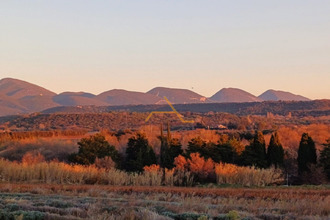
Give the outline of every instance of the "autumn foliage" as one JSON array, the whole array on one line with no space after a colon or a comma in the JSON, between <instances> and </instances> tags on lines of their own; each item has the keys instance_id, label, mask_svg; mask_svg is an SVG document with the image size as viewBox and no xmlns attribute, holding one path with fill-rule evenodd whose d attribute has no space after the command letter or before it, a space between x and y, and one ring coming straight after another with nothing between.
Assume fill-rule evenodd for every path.
<instances>
[{"instance_id":1,"label":"autumn foliage","mask_svg":"<svg viewBox=\"0 0 330 220\"><path fill-rule=\"evenodd\" d=\"M221 184L235 184L247 186L263 186L275 184L280 184L283 182L282 171L279 169L270 168L268 169L262 169L254 167L241 167L233 164L219 163L214 163L210 158L206 159L201 157L199 153L192 153L188 159L180 155L175 160L175 169L183 171L185 170L191 172L194 176L196 181L200 181L201 182L206 181L211 182L216 180L216 183Z\"/></svg>"}]
</instances>

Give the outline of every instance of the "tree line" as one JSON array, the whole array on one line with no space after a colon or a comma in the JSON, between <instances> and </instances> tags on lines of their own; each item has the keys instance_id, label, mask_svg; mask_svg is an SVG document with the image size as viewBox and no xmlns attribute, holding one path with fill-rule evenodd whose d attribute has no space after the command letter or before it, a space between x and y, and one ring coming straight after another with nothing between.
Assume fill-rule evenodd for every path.
<instances>
[{"instance_id":1,"label":"tree line","mask_svg":"<svg viewBox=\"0 0 330 220\"><path fill-rule=\"evenodd\" d=\"M127 145L125 154L121 155L114 146L110 145L102 134L96 134L87 138L83 138L78 142L79 148L78 152L69 156L69 161L73 163L88 165L94 164L98 166L104 166L113 167L131 172L142 172L145 167L157 164L162 168L171 169L176 166L180 157L186 160L192 160L192 156L204 158L205 161L210 160L216 163L223 163L234 164L240 166L253 166L257 168L264 168L273 167L281 169L287 169L285 162L286 155L279 138L277 131L273 133L267 148L264 137L262 132L256 131L249 145L243 147L238 139L234 137L225 136L221 136L217 143L207 142L198 137L191 139L188 143L187 149L183 150L179 140L171 137L170 127L168 125L166 135L164 135L162 126L159 138L161 143L160 152L157 156L144 133L138 133L129 139ZM300 141L296 163L298 167L298 175L296 183L303 183L303 180L311 176L316 169L323 170L330 180L330 140L325 144L325 148L321 152L318 164L316 149L314 141L307 133L303 133Z\"/></svg>"}]
</instances>

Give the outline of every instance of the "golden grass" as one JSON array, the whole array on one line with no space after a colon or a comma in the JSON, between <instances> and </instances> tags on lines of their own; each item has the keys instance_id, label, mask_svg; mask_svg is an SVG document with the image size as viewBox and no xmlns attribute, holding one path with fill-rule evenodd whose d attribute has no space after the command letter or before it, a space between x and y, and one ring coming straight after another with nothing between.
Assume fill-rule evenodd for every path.
<instances>
[{"instance_id":1,"label":"golden grass","mask_svg":"<svg viewBox=\"0 0 330 220\"><path fill-rule=\"evenodd\" d=\"M0 181L12 183L13 182L40 183L73 184L96 184L119 185L148 186L160 186L163 184L171 186L176 185L193 185L192 178L189 172L169 170L162 171L156 164L151 167L146 167L144 173L129 173L114 169L105 169L94 166L72 165L57 161L29 163L25 162L21 163L8 161L0 158Z\"/></svg>"},{"instance_id":2,"label":"golden grass","mask_svg":"<svg viewBox=\"0 0 330 220\"><path fill-rule=\"evenodd\" d=\"M264 186L281 183L283 182L282 171L273 168L265 169L258 169L254 167L241 167L231 164L220 163L215 165L215 171L218 184L235 184L245 186Z\"/></svg>"}]
</instances>

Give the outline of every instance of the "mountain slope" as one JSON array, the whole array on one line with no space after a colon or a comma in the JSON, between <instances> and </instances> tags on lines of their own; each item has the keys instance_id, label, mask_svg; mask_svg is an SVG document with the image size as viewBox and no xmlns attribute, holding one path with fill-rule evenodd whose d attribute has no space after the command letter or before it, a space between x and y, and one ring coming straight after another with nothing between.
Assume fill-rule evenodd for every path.
<instances>
[{"instance_id":1,"label":"mountain slope","mask_svg":"<svg viewBox=\"0 0 330 220\"><path fill-rule=\"evenodd\" d=\"M41 87L21 80L9 78L5 78L0 80L0 94L2 94L11 97L15 99L19 99L23 98L27 96L53 96L57 94L46 89Z\"/></svg>"},{"instance_id":2,"label":"mountain slope","mask_svg":"<svg viewBox=\"0 0 330 220\"><path fill-rule=\"evenodd\" d=\"M0 94L0 116L3 116L13 114L18 114L23 113L28 111L29 110L20 104L15 100L11 98L4 95Z\"/></svg>"},{"instance_id":3,"label":"mountain slope","mask_svg":"<svg viewBox=\"0 0 330 220\"><path fill-rule=\"evenodd\" d=\"M95 99L95 95L90 93L80 92L65 92L63 93L62 93L53 97L53 101L63 106L76 106L80 105L83 106L87 105L104 106L108 103Z\"/></svg>"},{"instance_id":4,"label":"mountain slope","mask_svg":"<svg viewBox=\"0 0 330 220\"><path fill-rule=\"evenodd\" d=\"M57 94L46 89L41 87L21 80L9 78L5 78L0 81L0 95L11 99L16 101L17 103L25 108L30 112L35 111L40 111L49 108L54 107L59 105L53 101L52 97Z\"/></svg>"},{"instance_id":5,"label":"mountain slope","mask_svg":"<svg viewBox=\"0 0 330 220\"><path fill-rule=\"evenodd\" d=\"M309 101L311 100L307 98L300 95L296 95L289 92L274 90L271 89L266 91L259 96L258 97L263 100L266 101L280 101L278 100L287 101Z\"/></svg>"},{"instance_id":6,"label":"mountain slope","mask_svg":"<svg viewBox=\"0 0 330 220\"><path fill-rule=\"evenodd\" d=\"M209 100L203 96L200 95L192 91L185 89L170 88L160 87L156 87L147 92L147 94L151 94L157 96L163 100L163 99L164 95L171 103L175 104L182 103L180 104L195 103L202 103L209 102ZM166 102L162 101L162 104Z\"/></svg>"},{"instance_id":7,"label":"mountain slope","mask_svg":"<svg viewBox=\"0 0 330 220\"><path fill-rule=\"evenodd\" d=\"M211 97L209 98L213 101L218 102L260 102L261 100L257 97L243 90L235 88L223 88Z\"/></svg>"},{"instance_id":8,"label":"mountain slope","mask_svg":"<svg viewBox=\"0 0 330 220\"><path fill-rule=\"evenodd\" d=\"M151 94L144 93L140 92L136 92L119 89L115 89L99 94L94 98L98 100L109 104L110 105L131 105L150 104L155 104L160 101L160 98Z\"/></svg>"}]
</instances>

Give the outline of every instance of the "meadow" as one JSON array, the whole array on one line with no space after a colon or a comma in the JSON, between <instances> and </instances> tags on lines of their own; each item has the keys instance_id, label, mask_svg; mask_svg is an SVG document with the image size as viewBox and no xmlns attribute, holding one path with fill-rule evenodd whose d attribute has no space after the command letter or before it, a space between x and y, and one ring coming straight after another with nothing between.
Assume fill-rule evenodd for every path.
<instances>
[{"instance_id":1,"label":"meadow","mask_svg":"<svg viewBox=\"0 0 330 220\"><path fill-rule=\"evenodd\" d=\"M94 185L22 184L1 183L0 188L0 219L142 219L148 220L157 219L256 219L330 219L330 189L325 187L276 187L250 188L218 186L196 187L176 187L116 186Z\"/></svg>"},{"instance_id":2,"label":"meadow","mask_svg":"<svg viewBox=\"0 0 330 220\"><path fill-rule=\"evenodd\" d=\"M255 116L250 124L265 128L263 132L266 146L270 142L271 136L276 129L285 152L284 168L276 169L272 166L258 167L253 165L241 166L239 159L233 162L213 161L195 152L188 153L193 139L197 137L206 143L206 147L213 147L220 143L229 143L239 156L253 141L253 130L228 129L224 130L200 129L171 131L170 137L181 144L183 152L173 160L173 168L161 168L161 155L162 141L160 127L153 125L140 126L138 130L124 130L112 131L103 129L97 132L124 157L121 165L125 165L125 157L129 141L139 132L144 134L148 144L153 150L157 158L156 164L144 166L142 171L127 171L124 166L116 167L112 160L107 164L106 160L96 158L92 164L80 164L70 162L69 157L79 150L78 142L97 133L85 130L70 130L6 132L0 134L0 219L146 219L268 219L330 219L330 188L323 172L318 166L314 166L312 172L304 180L308 184L310 179L315 185L287 186L298 176L297 157L301 135L306 132L310 134L315 142L318 157L330 135L329 123L295 124L276 123L270 119L260 118ZM236 141L230 143L228 137L234 137ZM205 155L215 156L207 152Z\"/></svg>"},{"instance_id":3,"label":"meadow","mask_svg":"<svg viewBox=\"0 0 330 220\"><path fill-rule=\"evenodd\" d=\"M0 219L144 219L231 219L330 219L330 187L325 185L321 186L278 186L283 180L276 170L268 169L259 169L251 167L240 167L230 164L217 164L215 168L217 182L213 184L195 184L191 172L174 172L174 170L165 170L165 174L156 166L146 167L143 173L128 173L114 169L108 170L94 166L72 165L57 161L41 162L36 159L19 162L14 162L2 159L0 161Z\"/></svg>"}]
</instances>

